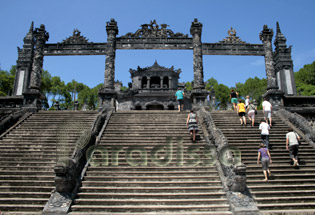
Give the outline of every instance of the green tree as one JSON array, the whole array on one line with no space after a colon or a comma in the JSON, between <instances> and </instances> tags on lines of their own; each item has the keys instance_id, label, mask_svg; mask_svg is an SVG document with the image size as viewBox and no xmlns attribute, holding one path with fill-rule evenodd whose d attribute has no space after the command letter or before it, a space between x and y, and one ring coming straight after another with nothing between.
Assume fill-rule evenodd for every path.
<instances>
[{"instance_id":1,"label":"green tree","mask_svg":"<svg viewBox=\"0 0 315 215\"><path fill-rule=\"evenodd\" d=\"M205 84L206 84L205 89L206 87L206 90L210 91L215 88L218 84L218 81L212 77L211 78L207 80Z\"/></svg>"},{"instance_id":2,"label":"green tree","mask_svg":"<svg viewBox=\"0 0 315 215\"><path fill-rule=\"evenodd\" d=\"M98 92L101 87L103 87L103 84L100 84L93 88L89 88L88 86L84 86L86 87L78 93L78 99L80 106L81 109L83 106L87 106L87 108L91 110L95 110L98 106Z\"/></svg>"},{"instance_id":3,"label":"green tree","mask_svg":"<svg viewBox=\"0 0 315 215\"><path fill-rule=\"evenodd\" d=\"M46 96L48 99L50 92L51 94L52 82L52 77L50 73L46 70L45 69L42 73L41 80L41 90Z\"/></svg>"},{"instance_id":4,"label":"green tree","mask_svg":"<svg viewBox=\"0 0 315 215\"><path fill-rule=\"evenodd\" d=\"M298 93L304 96L314 96L315 94L315 60L313 63L304 65L303 69L302 67L298 72L295 72L295 78L297 90Z\"/></svg>"},{"instance_id":5,"label":"green tree","mask_svg":"<svg viewBox=\"0 0 315 215\"><path fill-rule=\"evenodd\" d=\"M223 109L227 109L227 103L229 102L230 88L223 84L219 84L214 86L215 94L217 102L219 108L225 110Z\"/></svg>"},{"instance_id":6,"label":"green tree","mask_svg":"<svg viewBox=\"0 0 315 215\"><path fill-rule=\"evenodd\" d=\"M192 82L189 82L189 81L185 83L185 87L186 91L192 91L193 87L192 86Z\"/></svg>"},{"instance_id":7,"label":"green tree","mask_svg":"<svg viewBox=\"0 0 315 215\"><path fill-rule=\"evenodd\" d=\"M10 71L1 70L0 73L0 96L9 96L12 91L14 83L15 76L16 70L16 66L11 66Z\"/></svg>"},{"instance_id":8,"label":"green tree","mask_svg":"<svg viewBox=\"0 0 315 215\"><path fill-rule=\"evenodd\" d=\"M248 94L251 100L256 100L256 102L258 105L258 109L261 109L262 99L263 99L262 96L266 91L267 85L267 80L264 78L260 79L257 77L253 77L255 78L250 78L245 81L245 83L237 83L236 86L236 90L239 94L239 97L243 99L245 99Z\"/></svg>"}]
</instances>

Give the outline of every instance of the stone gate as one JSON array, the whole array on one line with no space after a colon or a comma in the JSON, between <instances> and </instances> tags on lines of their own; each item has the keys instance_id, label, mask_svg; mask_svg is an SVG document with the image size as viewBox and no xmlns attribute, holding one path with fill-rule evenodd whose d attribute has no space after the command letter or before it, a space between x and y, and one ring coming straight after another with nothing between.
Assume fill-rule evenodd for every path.
<instances>
[{"instance_id":1,"label":"stone gate","mask_svg":"<svg viewBox=\"0 0 315 215\"><path fill-rule=\"evenodd\" d=\"M167 24L159 24L154 20L147 24L143 24L137 31L120 36L117 36L119 32L117 23L113 18L106 24L107 38L107 42L98 43L90 42L83 36L79 30L75 29L73 35L58 43L47 43L49 36L44 25L34 29L33 22L29 31L25 37L23 48L18 48L18 53L17 68L13 92L13 96L22 99L24 107L33 108L40 108L40 102L44 97L40 91L41 79L41 74L43 70L43 66L44 56L77 55L106 55L105 64L104 87L99 91L100 107L113 107L117 96L114 89L115 75L115 58L117 50L142 49L183 50L193 50L193 56L194 84L191 99L194 105L202 105L206 103L207 92L204 85L203 55L231 55L264 56L267 81L268 85L264 97L268 97L276 108L283 104L282 99L284 95L296 95L296 89L293 70L293 63L291 57L291 47L287 47L285 38L281 31L278 22L274 44L275 50L272 49L272 44L273 30L264 25L262 30L259 35L262 44L253 44L245 42L236 36L236 32L232 27L228 32L228 37L219 42L211 43L205 43L201 41L202 27L204 26L195 18L190 27L190 35L181 33L175 33L169 29Z\"/></svg>"}]
</instances>

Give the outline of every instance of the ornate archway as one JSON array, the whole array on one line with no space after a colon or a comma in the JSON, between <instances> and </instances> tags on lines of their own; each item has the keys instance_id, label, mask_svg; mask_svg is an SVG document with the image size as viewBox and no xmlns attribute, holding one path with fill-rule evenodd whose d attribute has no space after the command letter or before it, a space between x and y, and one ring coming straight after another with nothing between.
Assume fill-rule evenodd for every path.
<instances>
[{"instance_id":1,"label":"ornate archway","mask_svg":"<svg viewBox=\"0 0 315 215\"><path fill-rule=\"evenodd\" d=\"M115 62L116 50L131 49L152 49L175 50L193 50L194 85L192 94L193 104L201 103L206 104L206 96L208 93L204 88L203 55L245 55L264 56L267 81L268 85L265 96L270 98L275 105L280 105L283 94L290 95L296 95L296 90L293 71L293 63L291 57L291 47L287 47L285 38L281 31L277 22L277 32L275 42L275 51L272 50L272 44L273 30L269 28L265 25L259 36L263 44L254 44L246 43L236 36L236 31L231 28L228 32L229 36L221 41L214 43L202 43L201 39L202 29L202 25L196 18L191 24L190 30L191 38L188 34L176 33L167 28L167 24L158 25L155 19L148 24L141 25L141 28L134 33L128 33L122 36L118 37L118 26L116 20L112 19L106 23L107 38L107 42L97 43L90 42L83 36L79 30L75 29L73 35L58 43L47 43L49 36L45 29L44 24L34 30L33 23L24 40L23 48L18 50L17 70L13 92L14 95L24 95L24 105L32 107L37 106L41 97L40 87L43 62L44 56L73 55L105 55L105 69L104 86L99 92L99 96L102 107L113 106L116 94L114 89L115 73Z\"/></svg>"}]
</instances>

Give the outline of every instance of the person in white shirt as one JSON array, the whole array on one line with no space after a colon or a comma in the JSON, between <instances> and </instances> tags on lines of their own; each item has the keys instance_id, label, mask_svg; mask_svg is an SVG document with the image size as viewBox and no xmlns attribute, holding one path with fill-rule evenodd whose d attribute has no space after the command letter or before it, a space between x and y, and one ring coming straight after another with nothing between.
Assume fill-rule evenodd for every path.
<instances>
[{"instance_id":1,"label":"person in white shirt","mask_svg":"<svg viewBox=\"0 0 315 215\"><path fill-rule=\"evenodd\" d=\"M266 121L266 123L268 118L269 122L270 128L272 125L272 119L271 115L272 107L271 103L268 101L267 100L265 97L264 100L262 104L264 116L264 118Z\"/></svg>"},{"instance_id":2,"label":"person in white shirt","mask_svg":"<svg viewBox=\"0 0 315 215\"><path fill-rule=\"evenodd\" d=\"M259 128L261 131L261 137L262 143L264 143L265 146L268 150L269 148L269 133L270 127L266 122L266 120L262 119L261 119L260 123Z\"/></svg>"},{"instance_id":3,"label":"person in white shirt","mask_svg":"<svg viewBox=\"0 0 315 215\"><path fill-rule=\"evenodd\" d=\"M245 106L246 110L249 104L249 100L250 102L249 97L250 99L249 95L247 95L245 101Z\"/></svg>"},{"instance_id":4,"label":"person in white shirt","mask_svg":"<svg viewBox=\"0 0 315 215\"><path fill-rule=\"evenodd\" d=\"M290 127L288 130L288 133L286 135L286 150L288 150L290 154L290 158L293 160L294 166L299 166L298 159L298 154L299 144L298 142L300 139L299 135L292 130L294 129Z\"/></svg>"}]
</instances>

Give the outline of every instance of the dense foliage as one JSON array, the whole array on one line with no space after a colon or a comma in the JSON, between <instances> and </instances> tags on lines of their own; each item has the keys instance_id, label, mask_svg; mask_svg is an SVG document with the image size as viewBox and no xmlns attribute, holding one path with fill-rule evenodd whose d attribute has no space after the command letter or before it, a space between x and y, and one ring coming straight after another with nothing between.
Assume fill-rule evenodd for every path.
<instances>
[{"instance_id":1,"label":"dense foliage","mask_svg":"<svg viewBox=\"0 0 315 215\"><path fill-rule=\"evenodd\" d=\"M297 90L297 93L304 96L315 96L315 61L311 64L307 64L297 72L295 74L295 78Z\"/></svg>"},{"instance_id":2,"label":"dense foliage","mask_svg":"<svg viewBox=\"0 0 315 215\"><path fill-rule=\"evenodd\" d=\"M9 72L7 71L1 70L0 73L0 96L5 96L10 95L13 88L14 81L15 77L16 66L12 66Z\"/></svg>"}]
</instances>

